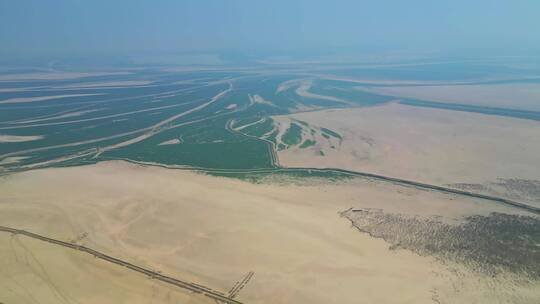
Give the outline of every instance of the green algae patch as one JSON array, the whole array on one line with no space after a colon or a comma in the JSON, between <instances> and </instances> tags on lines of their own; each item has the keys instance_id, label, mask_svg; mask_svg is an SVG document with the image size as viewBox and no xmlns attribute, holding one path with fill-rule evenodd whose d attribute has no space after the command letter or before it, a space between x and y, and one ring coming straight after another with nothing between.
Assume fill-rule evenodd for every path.
<instances>
[{"instance_id":1,"label":"green algae patch","mask_svg":"<svg viewBox=\"0 0 540 304\"><path fill-rule=\"evenodd\" d=\"M281 139L283 143L289 146L291 146L298 145L302 140L302 127L295 123L291 123L289 127L282 136Z\"/></svg>"},{"instance_id":2,"label":"green algae patch","mask_svg":"<svg viewBox=\"0 0 540 304\"><path fill-rule=\"evenodd\" d=\"M301 149L304 149L315 145L316 143L315 141L308 139L306 139L300 146Z\"/></svg>"}]
</instances>

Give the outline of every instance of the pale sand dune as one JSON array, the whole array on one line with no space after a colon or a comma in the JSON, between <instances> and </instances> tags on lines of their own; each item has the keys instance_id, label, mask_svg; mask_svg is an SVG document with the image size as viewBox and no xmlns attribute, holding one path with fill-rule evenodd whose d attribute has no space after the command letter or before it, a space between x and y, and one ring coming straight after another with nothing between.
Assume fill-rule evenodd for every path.
<instances>
[{"instance_id":1,"label":"pale sand dune","mask_svg":"<svg viewBox=\"0 0 540 304\"><path fill-rule=\"evenodd\" d=\"M278 122L288 118L304 121L315 127L324 127L339 132L343 137L341 145L334 143L335 149L331 148L329 142L323 138L317 138L318 144L308 149L297 148L279 151L279 158L282 165L292 167L332 167L362 171L434 184L471 183L483 184L497 181L498 178L516 178L535 181L540 181L540 172L538 168L540 161L540 122L454 111L407 106L399 104L389 104L382 106L367 108L317 111L277 117ZM533 200L540 206L540 196ZM325 157L318 153L322 148Z\"/></svg>"},{"instance_id":2,"label":"pale sand dune","mask_svg":"<svg viewBox=\"0 0 540 304\"><path fill-rule=\"evenodd\" d=\"M182 141L178 138L173 138L175 139L172 139L162 142L158 144L159 146L166 145L171 145L180 144L181 142Z\"/></svg>"},{"instance_id":3,"label":"pale sand dune","mask_svg":"<svg viewBox=\"0 0 540 304\"><path fill-rule=\"evenodd\" d=\"M348 105L351 105L352 103L348 101L333 96L329 96L317 94L313 93L309 91L312 86L312 81L303 81L300 85L295 91L296 94L302 97L307 98L319 99L331 101Z\"/></svg>"},{"instance_id":4,"label":"pale sand dune","mask_svg":"<svg viewBox=\"0 0 540 304\"><path fill-rule=\"evenodd\" d=\"M1 99L0 104L7 104L22 103L26 103L43 101L73 97L91 96L100 95L104 95L102 94L97 93L95 94L75 94L61 95L49 96L33 97L29 97L13 98L2 100Z\"/></svg>"},{"instance_id":5,"label":"pale sand dune","mask_svg":"<svg viewBox=\"0 0 540 304\"><path fill-rule=\"evenodd\" d=\"M34 80L53 80L70 79L74 79L86 77L116 75L128 75L132 73L128 72L60 72L52 71L50 72L22 73L12 74L8 74L0 75L0 81L11 81Z\"/></svg>"},{"instance_id":6,"label":"pale sand dune","mask_svg":"<svg viewBox=\"0 0 540 304\"><path fill-rule=\"evenodd\" d=\"M266 100L261 96L256 94L254 95L248 94L248 97L250 101L250 105L259 104L263 104L276 107L275 106L271 101L267 100Z\"/></svg>"},{"instance_id":7,"label":"pale sand dune","mask_svg":"<svg viewBox=\"0 0 540 304\"><path fill-rule=\"evenodd\" d=\"M94 82L85 82L74 84L59 86L53 88L102 88L100 87L115 88L133 86L144 86L153 83L153 81L141 80L127 80L123 81L116 81Z\"/></svg>"},{"instance_id":8,"label":"pale sand dune","mask_svg":"<svg viewBox=\"0 0 540 304\"><path fill-rule=\"evenodd\" d=\"M17 163L29 157L22 157L18 156L20 157L7 157L0 160L0 165L4 165Z\"/></svg>"},{"instance_id":9,"label":"pale sand dune","mask_svg":"<svg viewBox=\"0 0 540 304\"><path fill-rule=\"evenodd\" d=\"M0 134L0 143L10 143L23 142L39 140L44 138L45 137L40 135L32 136L24 136L8 135L4 135Z\"/></svg>"},{"instance_id":10,"label":"pale sand dune","mask_svg":"<svg viewBox=\"0 0 540 304\"><path fill-rule=\"evenodd\" d=\"M299 86L302 82L307 81L307 79L293 79L280 83L278 86L278 87L275 92L277 94L295 87Z\"/></svg>"},{"instance_id":11,"label":"pale sand dune","mask_svg":"<svg viewBox=\"0 0 540 304\"><path fill-rule=\"evenodd\" d=\"M22 120L11 122L13 124L26 124L40 122L46 121L55 120L66 118L77 117L82 116L82 115L103 110L103 108L100 108L96 109L80 111L68 112L64 114L61 114L56 116L52 116L44 118L40 118L32 119Z\"/></svg>"},{"instance_id":12,"label":"pale sand dune","mask_svg":"<svg viewBox=\"0 0 540 304\"><path fill-rule=\"evenodd\" d=\"M40 88L38 87L25 87L21 88L19 87L17 88L2 88L0 89L0 93L18 92L21 92L33 89Z\"/></svg>"},{"instance_id":13,"label":"pale sand dune","mask_svg":"<svg viewBox=\"0 0 540 304\"><path fill-rule=\"evenodd\" d=\"M525 110L540 111L540 84L498 84L496 85L447 85L431 86L377 87L358 87L359 90L405 98L412 98L439 102L464 104Z\"/></svg>"},{"instance_id":14,"label":"pale sand dune","mask_svg":"<svg viewBox=\"0 0 540 304\"><path fill-rule=\"evenodd\" d=\"M200 283L218 290L226 291L249 271L255 271L254 279L241 291L238 299L246 303L433 303L434 296L442 303L489 303L508 300L509 288L518 289L523 303L539 298L537 286L498 283L463 270L456 274L429 257L423 257L404 250L389 250L386 242L355 231L337 212L353 206L379 208L393 212L424 215L442 215L449 218L494 211L515 212L497 204L375 182L356 180L335 184L282 185L272 184L258 185L175 170L137 166L121 162L108 162L90 166L40 170L17 174L0 181L0 224L25 229L63 240L75 239L83 233L89 233L81 244L182 279ZM208 303L205 298L166 287L124 269L56 247L19 237L25 247L0 234L0 288L10 288L18 293L0 292L0 301L17 304L31 290L41 303L58 303L58 293L82 303Z\"/></svg>"}]
</instances>

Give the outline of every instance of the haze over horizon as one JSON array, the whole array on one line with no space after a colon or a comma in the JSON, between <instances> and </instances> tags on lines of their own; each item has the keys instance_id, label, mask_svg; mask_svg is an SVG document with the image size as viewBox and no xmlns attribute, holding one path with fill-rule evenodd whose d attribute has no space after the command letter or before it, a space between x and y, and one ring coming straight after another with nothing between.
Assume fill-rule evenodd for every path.
<instances>
[{"instance_id":1,"label":"haze over horizon","mask_svg":"<svg viewBox=\"0 0 540 304\"><path fill-rule=\"evenodd\" d=\"M540 0L385 0L311 0L0 0L0 303L69 304L329 304L387 303L446 304L540 304Z\"/></svg>"},{"instance_id":2,"label":"haze over horizon","mask_svg":"<svg viewBox=\"0 0 540 304\"><path fill-rule=\"evenodd\" d=\"M2 43L0 54L5 58L18 58L110 55L120 56L139 54L165 54L179 52L208 52L223 51L244 53L311 54L330 52L376 52L389 51L487 55L536 55L540 49L540 34L536 30L540 25L537 15L540 5L539 1L462 1L440 2L419 0L409 1L339 1L317 2L300 0L290 1L281 0L264 2L256 1L103 1L38 1L34 0L4 1L0 2L0 39Z\"/></svg>"}]
</instances>

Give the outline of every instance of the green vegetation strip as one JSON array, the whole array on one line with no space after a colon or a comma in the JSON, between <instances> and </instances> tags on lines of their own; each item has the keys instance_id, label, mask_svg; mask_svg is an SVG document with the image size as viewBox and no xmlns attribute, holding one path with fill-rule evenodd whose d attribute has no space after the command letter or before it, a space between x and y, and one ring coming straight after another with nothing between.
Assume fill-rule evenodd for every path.
<instances>
[{"instance_id":1,"label":"green vegetation strip","mask_svg":"<svg viewBox=\"0 0 540 304\"><path fill-rule=\"evenodd\" d=\"M127 159L120 159L133 163L147 165L154 165L169 168L174 168L192 171L199 171L210 174L242 174L261 173L292 172L300 174L306 174L310 175L317 174L335 174L339 176L359 177L377 180L407 186L412 186L422 189L431 190L465 196L487 200L497 202L506 205L511 206L533 213L540 215L540 208L523 203L504 198L481 194L463 190L429 184L408 180L380 175L371 173L354 171L336 168L307 168L303 167L289 168L283 168L279 167L273 168L247 169L221 169L189 167L174 167L158 164L150 164L138 162Z\"/></svg>"},{"instance_id":2,"label":"green vegetation strip","mask_svg":"<svg viewBox=\"0 0 540 304\"><path fill-rule=\"evenodd\" d=\"M321 131L329 135L339 139L341 140L342 138L343 137L339 134L329 129L325 128L321 128Z\"/></svg>"},{"instance_id":3,"label":"green vegetation strip","mask_svg":"<svg viewBox=\"0 0 540 304\"><path fill-rule=\"evenodd\" d=\"M315 145L316 142L312 140L308 139L307 139L300 145L300 149L301 147L302 149L310 147Z\"/></svg>"}]
</instances>

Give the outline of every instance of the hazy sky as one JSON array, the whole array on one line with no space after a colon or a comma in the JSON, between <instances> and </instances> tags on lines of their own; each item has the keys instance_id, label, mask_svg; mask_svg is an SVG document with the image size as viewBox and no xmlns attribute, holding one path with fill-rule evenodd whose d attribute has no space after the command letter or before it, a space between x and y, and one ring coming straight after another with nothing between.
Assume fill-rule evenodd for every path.
<instances>
[{"instance_id":1,"label":"hazy sky","mask_svg":"<svg viewBox=\"0 0 540 304\"><path fill-rule=\"evenodd\" d=\"M438 51L451 50L489 50L505 52L509 50L540 51L540 0L459 0L341 1L247 0L243 1L185 0L155 1L119 0L0 0L0 46L2 54L83 53L169 52L197 50L314 50L328 48L359 48Z\"/></svg>"}]
</instances>

